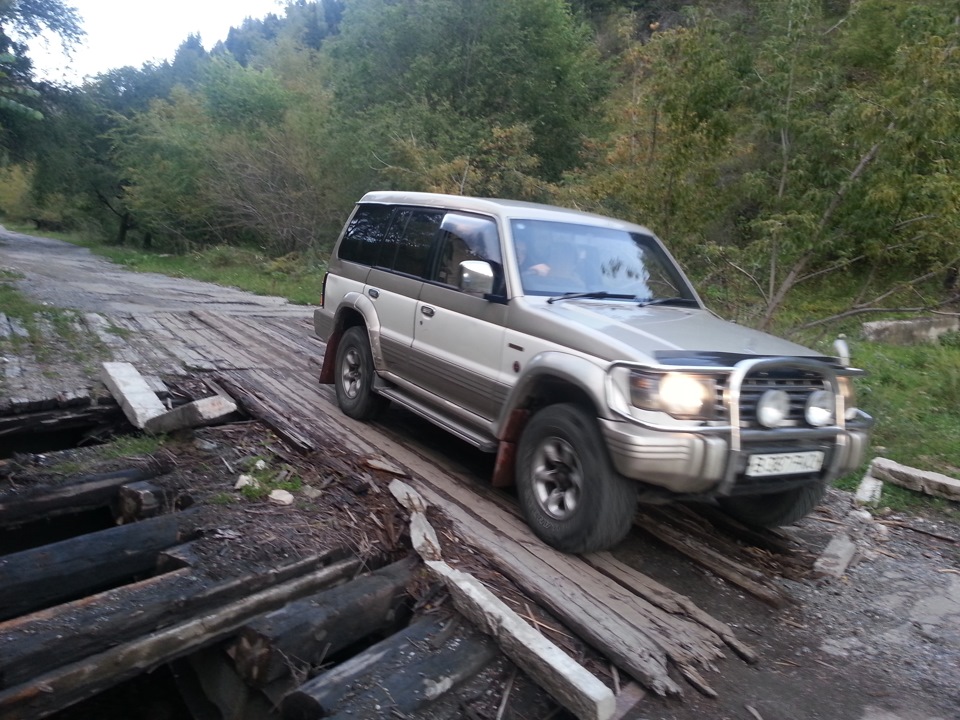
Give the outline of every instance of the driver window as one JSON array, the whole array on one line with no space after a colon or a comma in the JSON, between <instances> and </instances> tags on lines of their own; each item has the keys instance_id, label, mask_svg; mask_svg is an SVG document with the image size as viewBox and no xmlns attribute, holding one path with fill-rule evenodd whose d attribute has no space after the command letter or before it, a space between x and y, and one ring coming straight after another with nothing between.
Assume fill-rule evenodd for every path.
<instances>
[{"instance_id":1,"label":"driver window","mask_svg":"<svg viewBox=\"0 0 960 720\"><path fill-rule=\"evenodd\" d=\"M461 261L478 260L489 262L492 266L495 274L494 294L503 294L503 280L499 236L495 223L490 219L450 213L444 217L441 225L436 266L433 280L455 288L458 287Z\"/></svg>"}]
</instances>

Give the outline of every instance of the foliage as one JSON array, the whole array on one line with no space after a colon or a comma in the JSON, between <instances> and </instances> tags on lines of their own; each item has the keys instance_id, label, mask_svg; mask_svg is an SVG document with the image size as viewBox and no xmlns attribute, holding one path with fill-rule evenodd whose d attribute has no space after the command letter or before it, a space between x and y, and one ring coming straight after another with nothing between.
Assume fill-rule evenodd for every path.
<instances>
[{"instance_id":1,"label":"foliage","mask_svg":"<svg viewBox=\"0 0 960 720\"><path fill-rule=\"evenodd\" d=\"M859 404L878 421L873 435L876 453L907 465L925 468L960 478L957 460L960 455L960 440L956 431L960 423L960 349L951 345L949 340L945 343L932 343L906 347L864 343L854 348L854 361L868 372L867 376L858 382Z\"/></svg>"}]
</instances>

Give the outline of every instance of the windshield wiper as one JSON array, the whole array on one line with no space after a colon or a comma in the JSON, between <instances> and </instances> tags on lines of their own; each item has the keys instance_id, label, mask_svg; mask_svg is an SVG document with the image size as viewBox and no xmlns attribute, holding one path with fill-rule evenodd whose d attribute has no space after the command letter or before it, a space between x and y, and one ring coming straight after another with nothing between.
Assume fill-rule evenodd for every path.
<instances>
[{"instance_id":1,"label":"windshield wiper","mask_svg":"<svg viewBox=\"0 0 960 720\"><path fill-rule=\"evenodd\" d=\"M607 299L630 300L636 299L636 295L630 294L623 294L611 293L604 291L591 291L589 292L576 292L566 293L560 296L552 297L546 301L551 304L560 300L579 299L585 298L588 299Z\"/></svg>"},{"instance_id":2,"label":"windshield wiper","mask_svg":"<svg viewBox=\"0 0 960 720\"><path fill-rule=\"evenodd\" d=\"M662 298L653 298L644 300L640 300L638 304L642 307L658 305L689 305L696 306L697 302L693 298L673 297L666 297Z\"/></svg>"}]
</instances>

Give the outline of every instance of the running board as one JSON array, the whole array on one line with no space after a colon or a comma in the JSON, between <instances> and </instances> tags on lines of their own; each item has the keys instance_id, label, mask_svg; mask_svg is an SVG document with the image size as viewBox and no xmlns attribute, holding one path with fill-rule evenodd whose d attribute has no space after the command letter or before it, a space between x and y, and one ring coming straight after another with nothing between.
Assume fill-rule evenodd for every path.
<instances>
[{"instance_id":1,"label":"running board","mask_svg":"<svg viewBox=\"0 0 960 720\"><path fill-rule=\"evenodd\" d=\"M395 387L376 388L377 393L431 422L482 451L492 453L497 451L499 443L488 435L480 433L450 417L440 413L433 407L422 403Z\"/></svg>"}]
</instances>

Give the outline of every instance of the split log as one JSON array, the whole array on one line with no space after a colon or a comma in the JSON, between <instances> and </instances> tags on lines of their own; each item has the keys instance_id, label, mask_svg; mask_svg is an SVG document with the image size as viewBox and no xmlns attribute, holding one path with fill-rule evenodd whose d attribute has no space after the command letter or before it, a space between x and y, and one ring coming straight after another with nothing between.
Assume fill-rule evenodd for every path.
<instances>
[{"instance_id":1,"label":"split log","mask_svg":"<svg viewBox=\"0 0 960 720\"><path fill-rule=\"evenodd\" d=\"M338 549L289 564L215 582L201 576L188 567L0 623L0 687L8 687L145 634L182 622L197 614L241 599L251 594L336 563L337 571L331 571L330 582L337 582L354 573L361 564L357 558L343 563L349 556L349 551Z\"/></svg>"},{"instance_id":2,"label":"split log","mask_svg":"<svg viewBox=\"0 0 960 720\"><path fill-rule=\"evenodd\" d=\"M285 697L281 705L283 716L289 720L309 720L334 714L355 717L386 716L392 709L404 714L418 710L464 680L473 676L497 655L496 645L477 631L465 632L461 628L454 639L444 637L446 623L439 618L427 616L331 670L305 683Z\"/></svg>"},{"instance_id":3,"label":"split log","mask_svg":"<svg viewBox=\"0 0 960 720\"><path fill-rule=\"evenodd\" d=\"M139 574L152 573L156 566L158 553L182 541L181 524L190 511L162 516L141 522L112 528L51 544L0 557L0 621L100 590Z\"/></svg>"},{"instance_id":4,"label":"split log","mask_svg":"<svg viewBox=\"0 0 960 720\"><path fill-rule=\"evenodd\" d=\"M320 664L323 659L365 637L393 626L406 594L405 589L416 561L408 559L357 578L350 582L289 604L261 618L257 618L241 630L238 638L229 649L240 675L252 685L263 686L290 673L293 668L299 670Z\"/></svg>"},{"instance_id":5,"label":"split log","mask_svg":"<svg viewBox=\"0 0 960 720\"><path fill-rule=\"evenodd\" d=\"M770 584L766 576L761 572L737 562L715 551L690 537L642 513L637 516L637 525L665 544L681 553L764 602L776 608L781 608L789 602L789 598L778 588Z\"/></svg>"},{"instance_id":6,"label":"split log","mask_svg":"<svg viewBox=\"0 0 960 720\"><path fill-rule=\"evenodd\" d=\"M160 474L160 467L147 469L131 469L102 474L83 476L64 485L54 488L48 486L35 488L26 494L7 494L0 503L0 526L58 514L72 513L95 508L108 506L117 496L119 490L123 485L153 478Z\"/></svg>"},{"instance_id":7,"label":"split log","mask_svg":"<svg viewBox=\"0 0 960 720\"><path fill-rule=\"evenodd\" d=\"M271 611L290 601L327 584L343 571L339 563L257 593L211 613L108 650L0 692L0 720L21 720L25 718L43 718L148 670L224 639L256 615Z\"/></svg>"}]
</instances>

